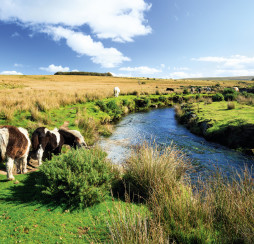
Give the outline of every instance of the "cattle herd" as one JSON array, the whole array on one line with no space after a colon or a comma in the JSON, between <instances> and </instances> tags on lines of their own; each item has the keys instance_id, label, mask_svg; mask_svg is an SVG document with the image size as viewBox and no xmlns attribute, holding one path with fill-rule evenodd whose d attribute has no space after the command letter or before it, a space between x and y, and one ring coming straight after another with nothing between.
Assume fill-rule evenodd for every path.
<instances>
[{"instance_id":1,"label":"cattle herd","mask_svg":"<svg viewBox=\"0 0 254 244\"><path fill-rule=\"evenodd\" d=\"M42 159L45 154L48 159L51 159L52 154L60 154L64 144L75 148L80 147L85 147L87 146L83 137L80 132L76 130L60 129L49 130L44 127L40 127L35 130L32 135L31 142L30 140L28 131L24 128L7 125L3 126L0 126L0 148L1 156L2 160L6 159L6 166L7 176L8 180L14 180L13 171L14 164L16 164L18 173L27 173L27 162L29 161L30 155L36 155L39 165L43 164L42 163ZM30 146L32 146L31 152L30 150Z\"/></svg>"}]
</instances>

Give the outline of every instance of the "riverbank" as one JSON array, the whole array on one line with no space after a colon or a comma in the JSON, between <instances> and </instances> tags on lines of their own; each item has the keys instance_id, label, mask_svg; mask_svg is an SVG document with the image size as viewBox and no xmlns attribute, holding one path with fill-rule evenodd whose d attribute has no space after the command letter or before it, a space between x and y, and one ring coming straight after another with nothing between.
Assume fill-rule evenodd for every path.
<instances>
[{"instance_id":1,"label":"riverbank","mask_svg":"<svg viewBox=\"0 0 254 244\"><path fill-rule=\"evenodd\" d=\"M234 149L237 149L253 155L254 151L254 107L238 103L237 101L229 102L224 101L218 102L213 102L205 102L181 105L176 107L176 116L179 122L185 125L192 132L198 135L205 137L205 139L216 142ZM233 104L232 108L228 108L230 104Z\"/></svg>"}]
</instances>

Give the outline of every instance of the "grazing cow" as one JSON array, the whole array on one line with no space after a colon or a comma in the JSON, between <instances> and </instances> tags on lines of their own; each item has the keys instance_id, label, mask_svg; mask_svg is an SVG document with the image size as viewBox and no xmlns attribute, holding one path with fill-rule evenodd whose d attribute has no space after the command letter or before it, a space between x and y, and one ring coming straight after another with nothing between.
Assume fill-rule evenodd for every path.
<instances>
[{"instance_id":1,"label":"grazing cow","mask_svg":"<svg viewBox=\"0 0 254 244\"><path fill-rule=\"evenodd\" d=\"M173 91L174 93L174 89L172 88L166 88L166 91Z\"/></svg>"},{"instance_id":2,"label":"grazing cow","mask_svg":"<svg viewBox=\"0 0 254 244\"><path fill-rule=\"evenodd\" d=\"M119 96L120 90L118 87L115 87L114 90L114 96L117 97Z\"/></svg>"},{"instance_id":3,"label":"grazing cow","mask_svg":"<svg viewBox=\"0 0 254 244\"><path fill-rule=\"evenodd\" d=\"M42 164L42 160L44 152L46 154L48 159L51 159L52 152L53 154L57 154L61 153L61 150L64 143L64 139L60 133L59 132L57 128L51 131L44 127L39 127L33 132L32 137L32 151L35 152L40 166Z\"/></svg>"},{"instance_id":4,"label":"grazing cow","mask_svg":"<svg viewBox=\"0 0 254 244\"><path fill-rule=\"evenodd\" d=\"M209 87L207 87L206 90L207 92L211 92L211 88Z\"/></svg>"},{"instance_id":5,"label":"grazing cow","mask_svg":"<svg viewBox=\"0 0 254 244\"><path fill-rule=\"evenodd\" d=\"M192 94L195 93L195 88L193 87L191 87L191 92Z\"/></svg>"},{"instance_id":6,"label":"grazing cow","mask_svg":"<svg viewBox=\"0 0 254 244\"><path fill-rule=\"evenodd\" d=\"M62 136L64 140L64 144L68 145L75 148L76 149L78 147L87 147L87 145L84 139L84 138L79 131L75 130L61 129L59 129L59 132L61 136Z\"/></svg>"},{"instance_id":7,"label":"grazing cow","mask_svg":"<svg viewBox=\"0 0 254 244\"><path fill-rule=\"evenodd\" d=\"M6 159L7 160L6 165L7 176L8 180L14 180L13 172L13 168L14 164L15 163L20 171L20 173L26 173L27 171L27 159L31 143L29 137L28 131L24 128L6 125L7 126L0 126L0 146L1 156L2 160Z\"/></svg>"},{"instance_id":8,"label":"grazing cow","mask_svg":"<svg viewBox=\"0 0 254 244\"><path fill-rule=\"evenodd\" d=\"M233 89L237 92L239 92L239 88L237 87L233 87Z\"/></svg>"}]
</instances>

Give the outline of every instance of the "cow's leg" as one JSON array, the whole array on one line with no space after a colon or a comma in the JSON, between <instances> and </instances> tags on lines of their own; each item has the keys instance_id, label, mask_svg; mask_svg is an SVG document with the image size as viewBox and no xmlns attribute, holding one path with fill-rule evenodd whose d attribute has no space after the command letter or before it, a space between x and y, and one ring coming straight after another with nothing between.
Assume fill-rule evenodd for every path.
<instances>
[{"instance_id":1,"label":"cow's leg","mask_svg":"<svg viewBox=\"0 0 254 244\"><path fill-rule=\"evenodd\" d=\"M25 174L27 173L27 161L28 155L24 155L20 160L20 164L22 165L22 173Z\"/></svg>"},{"instance_id":2,"label":"cow's leg","mask_svg":"<svg viewBox=\"0 0 254 244\"><path fill-rule=\"evenodd\" d=\"M7 175L7 179L9 180L13 180L15 179L13 175L13 169L14 163L14 159L13 159L9 157L7 157L6 167Z\"/></svg>"},{"instance_id":3,"label":"cow's leg","mask_svg":"<svg viewBox=\"0 0 254 244\"><path fill-rule=\"evenodd\" d=\"M16 164L17 174L21 174L22 172L22 166L21 159L18 159L14 160L14 162L15 166Z\"/></svg>"},{"instance_id":4,"label":"cow's leg","mask_svg":"<svg viewBox=\"0 0 254 244\"><path fill-rule=\"evenodd\" d=\"M42 145L40 145L38 150L37 153L37 157L39 165L43 164L42 163L42 159L44 151L42 147Z\"/></svg>"}]
</instances>

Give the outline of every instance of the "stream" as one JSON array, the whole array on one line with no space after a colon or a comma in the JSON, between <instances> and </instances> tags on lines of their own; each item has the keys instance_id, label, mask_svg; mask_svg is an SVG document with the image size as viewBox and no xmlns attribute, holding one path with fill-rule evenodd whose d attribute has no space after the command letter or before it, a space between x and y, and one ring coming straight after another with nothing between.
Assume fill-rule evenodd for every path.
<instances>
[{"instance_id":1,"label":"stream","mask_svg":"<svg viewBox=\"0 0 254 244\"><path fill-rule=\"evenodd\" d=\"M205 174L215 170L217 168L223 173L229 174L234 170L243 170L246 165L249 170L254 167L254 157L248 156L237 151L228 148L219 144L207 141L203 138L195 135L182 125L179 124L175 118L175 112L173 108L164 108L162 109L156 109L144 112L130 114L123 118L115 127L113 134L108 138L100 138L99 145L108 153L108 157L114 164L121 164L129 157L132 147L139 144L144 140L151 142L155 141L159 146L166 146L172 144L178 149L181 149L191 160L197 172Z\"/></svg>"}]
</instances>

